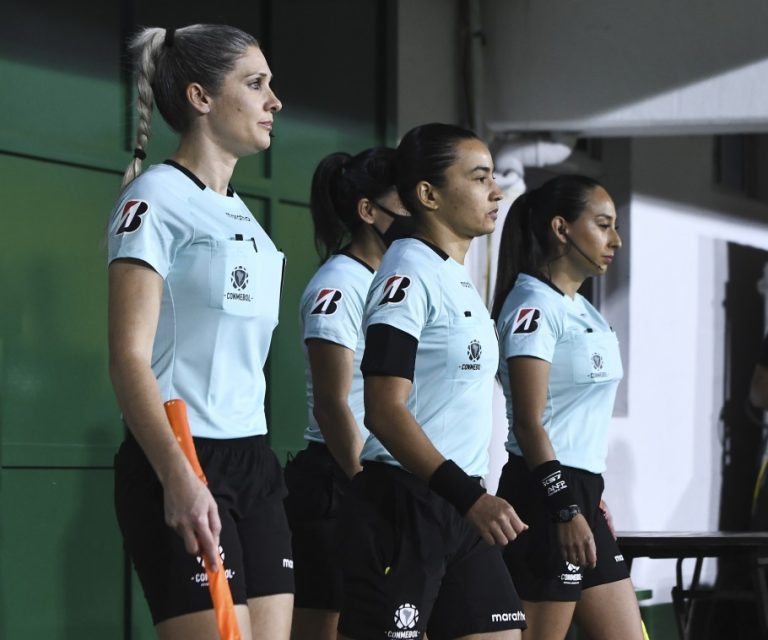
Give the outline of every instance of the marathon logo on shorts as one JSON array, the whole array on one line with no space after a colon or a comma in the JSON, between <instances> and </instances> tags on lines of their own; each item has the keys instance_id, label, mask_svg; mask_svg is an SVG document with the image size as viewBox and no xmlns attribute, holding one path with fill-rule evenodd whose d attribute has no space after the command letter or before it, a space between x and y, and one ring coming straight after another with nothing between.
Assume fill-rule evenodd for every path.
<instances>
[{"instance_id":1,"label":"marathon logo on shorts","mask_svg":"<svg viewBox=\"0 0 768 640\"><path fill-rule=\"evenodd\" d=\"M512 332L515 334L530 334L535 332L539 327L539 320L541 316L541 311L537 308L521 308L518 311L512 327Z\"/></svg>"},{"instance_id":2,"label":"marathon logo on shorts","mask_svg":"<svg viewBox=\"0 0 768 640\"><path fill-rule=\"evenodd\" d=\"M148 212L150 207L148 202L141 200L128 200L123 206L119 219L119 225L115 233L117 235L125 233L132 233L140 228L142 221L142 216Z\"/></svg>"},{"instance_id":3,"label":"marathon logo on shorts","mask_svg":"<svg viewBox=\"0 0 768 640\"><path fill-rule=\"evenodd\" d=\"M282 561L282 567L284 568L293 569L294 567L294 563L292 559L287 558L283 558Z\"/></svg>"},{"instance_id":4,"label":"marathon logo on shorts","mask_svg":"<svg viewBox=\"0 0 768 640\"><path fill-rule=\"evenodd\" d=\"M208 577L206 571L194 573L190 580L203 588L208 588ZM224 571L227 580L231 580L234 576L236 572L226 567ZM219 554L222 565L224 561L225 555L221 544L219 547ZM204 569L205 567L202 556L196 556L197 563Z\"/></svg>"},{"instance_id":5,"label":"marathon logo on shorts","mask_svg":"<svg viewBox=\"0 0 768 640\"><path fill-rule=\"evenodd\" d=\"M406 297L407 293L407 289L412 281L406 276L396 274L389 277L386 281L384 288L382 297L378 306L391 303L393 304L402 302Z\"/></svg>"},{"instance_id":6,"label":"marathon logo on shorts","mask_svg":"<svg viewBox=\"0 0 768 640\"><path fill-rule=\"evenodd\" d=\"M567 572L560 575L559 578L562 584L567 586L580 584L582 580L582 574L580 570L580 567L569 562L566 562L566 566Z\"/></svg>"},{"instance_id":7,"label":"marathon logo on shorts","mask_svg":"<svg viewBox=\"0 0 768 640\"><path fill-rule=\"evenodd\" d=\"M491 622L525 622L526 618L523 611L518 610L518 611L513 612L495 613L491 614Z\"/></svg>"},{"instance_id":8,"label":"marathon logo on shorts","mask_svg":"<svg viewBox=\"0 0 768 640\"><path fill-rule=\"evenodd\" d=\"M398 631L387 631L387 637L397 640L404 639L413 639L420 638L422 634L421 631L414 629L419 619L419 611L415 605L408 603L404 603L397 608L394 615L394 621Z\"/></svg>"},{"instance_id":9,"label":"marathon logo on shorts","mask_svg":"<svg viewBox=\"0 0 768 640\"><path fill-rule=\"evenodd\" d=\"M614 559L616 563L619 563L624 561L624 558L622 554L618 554L614 556Z\"/></svg>"},{"instance_id":10,"label":"marathon logo on shorts","mask_svg":"<svg viewBox=\"0 0 768 640\"><path fill-rule=\"evenodd\" d=\"M343 299L343 295L340 290L331 288L325 288L320 290L315 300L314 306L309 315L332 315L337 311L339 303Z\"/></svg>"}]
</instances>

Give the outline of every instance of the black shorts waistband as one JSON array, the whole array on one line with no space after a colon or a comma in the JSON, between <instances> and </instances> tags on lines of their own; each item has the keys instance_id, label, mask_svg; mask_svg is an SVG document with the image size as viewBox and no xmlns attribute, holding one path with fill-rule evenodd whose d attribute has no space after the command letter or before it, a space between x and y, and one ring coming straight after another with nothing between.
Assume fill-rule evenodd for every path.
<instances>
[{"instance_id":1,"label":"black shorts waistband","mask_svg":"<svg viewBox=\"0 0 768 640\"><path fill-rule=\"evenodd\" d=\"M235 450L246 450L268 446L267 439L265 434L249 436L238 438L234 438L222 439L192 436L196 449L207 448L215 448ZM137 440L130 430L126 430L125 442L131 446L135 446L141 448Z\"/></svg>"},{"instance_id":2,"label":"black shorts waistband","mask_svg":"<svg viewBox=\"0 0 768 640\"><path fill-rule=\"evenodd\" d=\"M581 468L565 465L561 465L563 469L567 471L568 473L586 478L601 478L602 474L589 471ZM530 470L523 456L508 452L508 462L518 467L525 467L526 470L530 472Z\"/></svg>"},{"instance_id":3,"label":"black shorts waistband","mask_svg":"<svg viewBox=\"0 0 768 640\"><path fill-rule=\"evenodd\" d=\"M399 466L383 462L363 460L362 464L364 469L369 470L375 474L380 474L390 472L396 476L403 473L400 477L407 478L407 481L428 486L428 482L423 480L414 474ZM468 476L477 483L484 485L484 479L480 476Z\"/></svg>"}]
</instances>

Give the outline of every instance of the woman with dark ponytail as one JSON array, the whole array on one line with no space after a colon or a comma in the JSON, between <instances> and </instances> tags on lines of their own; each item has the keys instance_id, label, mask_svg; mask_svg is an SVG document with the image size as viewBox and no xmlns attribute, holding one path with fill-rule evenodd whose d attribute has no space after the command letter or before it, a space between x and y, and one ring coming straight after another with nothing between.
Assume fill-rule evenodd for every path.
<instances>
[{"instance_id":1,"label":"woman with dark ponytail","mask_svg":"<svg viewBox=\"0 0 768 640\"><path fill-rule=\"evenodd\" d=\"M293 535L296 587L292 640L334 640L341 601L340 572L334 561L333 539L339 502L351 479L360 469L359 455L368 433L363 424L363 381L360 368L364 345L362 315L368 290L385 251L392 240L410 234L410 218L401 205L395 185L394 150L382 147L366 150L354 156L344 153L334 153L321 160L313 176L310 204L317 248L325 260L304 291L300 303L300 321L305 364L308 425L305 431L307 447L285 466L289 495L285 503Z\"/></svg>"},{"instance_id":2,"label":"woman with dark ponytail","mask_svg":"<svg viewBox=\"0 0 768 640\"><path fill-rule=\"evenodd\" d=\"M254 37L230 26L197 24L177 29L145 28L130 43L136 66L139 119L136 148L109 225L109 351L112 382L128 433L115 459L115 504L124 544L134 564L160 639L201 640L219 636L201 555L214 569L224 563L242 640L288 640L294 589L289 533L283 505L285 490L280 465L266 440L264 364L277 318L284 258L229 184L238 158L268 149L274 117L282 105L270 87L271 71ZM149 137L154 103L167 123L179 134L179 145L171 158L140 173ZM186 402L191 433L208 485L197 476L174 437L162 403L176 398Z\"/></svg>"},{"instance_id":3,"label":"woman with dark ponytail","mask_svg":"<svg viewBox=\"0 0 768 640\"><path fill-rule=\"evenodd\" d=\"M353 478L338 520L344 595L339 625L340 639L392 638L445 640L461 638L515 640L526 620L500 550L526 527L506 501L486 493L481 480L488 467L488 449L492 426L492 393L499 354L494 325L463 263L472 238L493 232L502 194L493 177L493 163L487 147L473 132L451 125L435 123L414 128L404 136L397 150L397 184L401 199L416 221L415 236L394 242L384 256L367 298L363 323L366 334L365 351L360 368L364 377L365 423L371 431L360 455L364 469Z\"/></svg>"},{"instance_id":4,"label":"woman with dark ponytail","mask_svg":"<svg viewBox=\"0 0 768 640\"><path fill-rule=\"evenodd\" d=\"M523 636L525 640L564 639L573 616L593 640L643 640L642 626L636 597L602 501L607 435L616 389L623 374L616 335L599 313L577 290L588 277L603 275L621 246L614 204L601 184L583 176L562 175L519 197L509 210L502 233L492 317L497 321L500 343L499 375L507 401L509 461L503 469L497 495L508 500L531 527L504 551L507 565L524 602L528 627Z\"/></svg>"}]
</instances>

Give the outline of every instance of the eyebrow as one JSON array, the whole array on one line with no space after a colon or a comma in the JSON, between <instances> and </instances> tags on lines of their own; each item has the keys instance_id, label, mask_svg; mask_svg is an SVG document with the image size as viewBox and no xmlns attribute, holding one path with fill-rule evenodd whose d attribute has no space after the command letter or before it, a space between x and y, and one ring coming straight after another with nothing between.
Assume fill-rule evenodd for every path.
<instances>
[{"instance_id":1,"label":"eyebrow","mask_svg":"<svg viewBox=\"0 0 768 640\"><path fill-rule=\"evenodd\" d=\"M494 170L490 167L484 166L475 166L471 171L471 173L478 171L482 171L488 173L490 173Z\"/></svg>"},{"instance_id":2,"label":"eyebrow","mask_svg":"<svg viewBox=\"0 0 768 640\"><path fill-rule=\"evenodd\" d=\"M245 79L265 78L269 80L272 80L272 75L265 72L252 72L244 74Z\"/></svg>"}]
</instances>

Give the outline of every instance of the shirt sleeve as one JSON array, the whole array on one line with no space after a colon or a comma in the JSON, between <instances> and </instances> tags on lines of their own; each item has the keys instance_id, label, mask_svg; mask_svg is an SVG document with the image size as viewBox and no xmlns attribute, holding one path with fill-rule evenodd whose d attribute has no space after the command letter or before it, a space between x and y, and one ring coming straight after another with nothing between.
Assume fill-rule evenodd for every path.
<instances>
[{"instance_id":1,"label":"shirt sleeve","mask_svg":"<svg viewBox=\"0 0 768 640\"><path fill-rule=\"evenodd\" d=\"M557 314L538 300L534 299L515 300L511 298L504 306L499 329L501 357L505 360L519 356L526 356L538 358L551 363L554 357L555 347L557 341L562 332L562 324Z\"/></svg>"},{"instance_id":2,"label":"shirt sleeve","mask_svg":"<svg viewBox=\"0 0 768 640\"><path fill-rule=\"evenodd\" d=\"M150 195L142 196L139 191L129 188L124 194L111 216L108 240L108 262L123 258L136 259L146 263L166 279L178 249L193 238L193 230L190 225L183 223L183 201L172 207L168 206L166 198Z\"/></svg>"},{"instance_id":3,"label":"shirt sleeve","mask_svg":"<svg viewBox=\"0 0 768 640\"><path fill-rule=\"evenodd\" d=\"M424 327L434 315L436 311L431 291L436 292L440 290L436 282L431 285L427 278L405 265L405 267L376 278L372 286L367 302L364 320L364 325L366 329L372 325L381 324L388 325L408 334L418 341Z\"/></svg>"},{"instance_id":4,"label":"shirt sleeve","mask_svg":"<svg viewBox=\"0 0 768 640\"><path fill-rule=\"evenodd\" d=\"M355 351L359 341L358 333L361 329L363 314L362 302L349 287L321 286L312 286L304 295L301 311L304 323L302 340L315 339L322 339Z\"/></svg>"}]
</instances>

